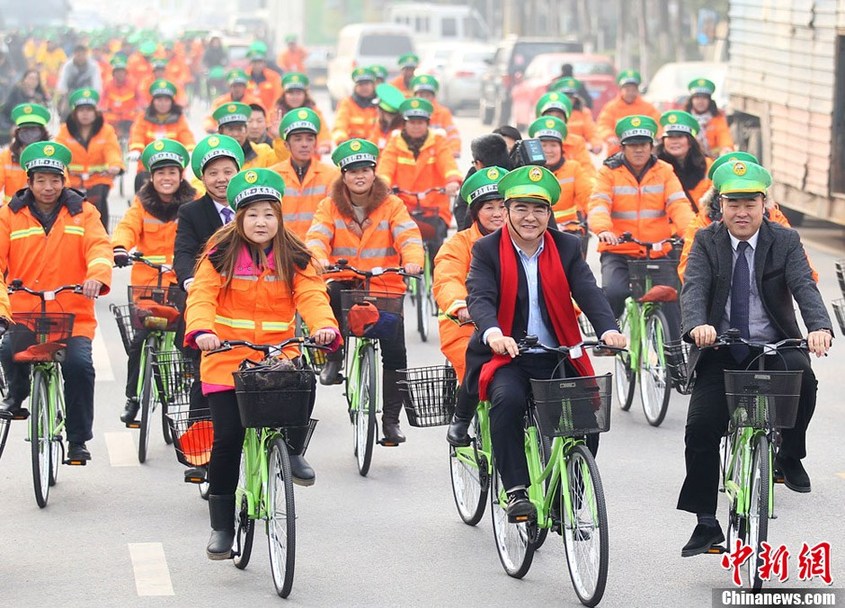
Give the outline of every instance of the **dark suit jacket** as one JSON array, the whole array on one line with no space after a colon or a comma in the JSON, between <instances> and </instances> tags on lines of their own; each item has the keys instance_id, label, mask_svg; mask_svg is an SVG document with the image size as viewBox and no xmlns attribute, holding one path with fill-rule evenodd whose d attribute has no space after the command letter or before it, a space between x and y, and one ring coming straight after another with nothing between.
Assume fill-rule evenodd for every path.
<instances>
[{"instance_id":1,"label":"dark suit jacket","mask_svg":"<svg viewBox=\"0 0 845 608\"><path fill-rule=\"evenodd\" d=\"M468 294L467 301L470 314L476 327L469 343L466 356L467 368L467 384L472 391L476 391L481 366L491 358L492 354L488 346L481 341L485 330L499 326L497 315L499 306L501 267L499 253L502 231L497 231L478 240L473 247L471 266L467 281ZM616 321L604 293L597 285L591 270L581 256L579 237L557 231L548 231L554 240L570 287L571 294L560 291L559 298L573 297L595 328L598 336L609 330L617 329ZM527 280L521 263L517 259L518 281L517 300L511 337L518 341L526 336L528 316L528 293ZM544 301L542 290L543 277L539 276L540 304L544 320L548 326L553 327L547 311L547 305L556 305Z\"/></svg>"},{"instance_id":2,"label":"dark suit jacket","mask_svg":"<svg viewBox=\"0 0 845 608\"><path fill-rule=\"evenodd\" d=\"M174 267L179 285L183 285L185 280L194 277L194 269L197 259L210 236L220 228L223 224L213 200L206 194L198 199L181 206L178 213L178 222L174 250Z\"/></svg>"},{"instance_id":3,"label":"dark suit jacket","mask_svg":"<svg viewBox=\"0 0 845 608\"><path fill-rule=\"evenodd\" d=\"M793 298L797 303L808 331L832 328L831 321L819 290L812 278L812 272L797 231L764 219L760 228L757 246L754 253L754 272L756 285L764 308L781 339L803 337L794 312ZM729 232L722 222L715 222L697 232L689 255L681 297L683 335L687 337L691 329L704 324L712 325L718 330L731 289L733 266L733 257ZM690 368L694 367L699 353L694 347L690 357Z\"/></svg>"}]
</instances>

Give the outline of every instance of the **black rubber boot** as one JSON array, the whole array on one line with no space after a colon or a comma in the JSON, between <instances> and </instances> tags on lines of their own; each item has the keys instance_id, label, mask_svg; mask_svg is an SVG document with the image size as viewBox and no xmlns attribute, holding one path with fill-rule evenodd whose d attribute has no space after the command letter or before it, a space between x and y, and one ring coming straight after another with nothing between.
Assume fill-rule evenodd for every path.
<instances>
[{"instance_id":1,"label":"black rubber boot","mask_svg":"<svg viewBox=\"0 0 845 608\"><path fill-rule=\"evenodd\" d=\"M126 423L130 423L136 420L137 415L140 408L140 404L138 399L134 397L127 399L124 410L120 417L121 422Z\"/></svg>"},{"instance_id":2,"label":"black rubber boot","mask_svg":"<svg viewBox=\"0 0 845 608\"><path fill-rule=\"evenodd\" d=\"M235 536L235 495L209 495L208 500L210 519L212 531L206 550L208 558L212 560L223 560L232 558L232 548Z\"/></svg>"},{"instance_id":3,"label":"black rubber boot","mask_svg":"<svg viewBox=\"0 0 845 608\"><path fill-rule=\"evenodd\" d=\"M447 442L456 447L466 446L470 444L470 439L468 435L468 430L476 410L478 399L477 395L469 395L465 388L465 384L458 387L456 398L456 408L451 422L447 431Z\"/></svg>"},{"instance_id":4,"label":"black rubber boot","mask_svg":"<svg viewBox=\"0 0 845 608\"><path fill-rule=\"evenodd\" d=\"M292 477L292 481L296 484L302 486L310 486L314 484L316 478L314 470L305 459L303 447L308 433L309 427L288 427L286 431Z\"/></svg>"},{"instance_id":5,"label":"black rubber boot","mask_svg":"<svg viewBox=\"0 0 845 608\"><path fill-rule=\"evenodd\" d=\"M399 425L399 417L404 405L404 395L399 389L399 381L403 379L402 375L398 371L385 369L383 375L383 384L382 388L383 402L382 425L383 429L384 441L388 443L402 443L406 441L406 437L402 432Z\"/></svg>"}]
</instances>

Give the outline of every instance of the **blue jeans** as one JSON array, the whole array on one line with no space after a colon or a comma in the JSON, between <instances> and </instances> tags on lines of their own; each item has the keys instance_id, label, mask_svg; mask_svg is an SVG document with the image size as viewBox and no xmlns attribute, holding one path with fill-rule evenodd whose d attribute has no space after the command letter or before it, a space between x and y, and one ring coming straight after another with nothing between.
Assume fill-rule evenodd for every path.
<instances>
[{"instance_id":1,"label":"blue jeans","mask_svg":"<svg viewBox=\"0 0 845 608\"><path fill-rule=\"evenodd\" d=\"M92 434L94 407L94 390L95 374L92 358L92 344L89 338L81 336L75 336L65 341L67 346L65 360L61 365L64 378L65 411L67 435L68 442L79 443L92 439ZM8 394L19 404L29 397L30 387L30 364L13 363L10 340L3 340L0 346L0 359L7 378Z\"/></svg>"}]
</instances>

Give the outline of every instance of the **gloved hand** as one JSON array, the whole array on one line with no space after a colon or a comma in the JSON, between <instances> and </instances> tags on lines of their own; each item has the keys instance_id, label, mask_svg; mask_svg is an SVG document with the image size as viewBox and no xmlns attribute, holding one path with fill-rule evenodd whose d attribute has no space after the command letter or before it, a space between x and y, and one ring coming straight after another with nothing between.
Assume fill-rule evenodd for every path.
<instances>
[{"instance_id":1,"label":"gloved hand","mask_svg":"<svg viewBox=\"0 0 845 608\"><path fill-rule=\"evenodd\" d=\"M128 253L126 249L122 247L115 247L113 251L114 259L114 266L122 268L130 265L130 258Z\"/></svg>"},{"instance_id":2,"label":"gloved hand","mask_svg":"<svg viewBox=\"0 0 845 608\"><path fill-rule=\"evenodd\" d=\"M133 150L128 153L127 158L130 162L136 162L140 159L141 153L141 152L137 150Z\"/></svg>"}]
</instances>

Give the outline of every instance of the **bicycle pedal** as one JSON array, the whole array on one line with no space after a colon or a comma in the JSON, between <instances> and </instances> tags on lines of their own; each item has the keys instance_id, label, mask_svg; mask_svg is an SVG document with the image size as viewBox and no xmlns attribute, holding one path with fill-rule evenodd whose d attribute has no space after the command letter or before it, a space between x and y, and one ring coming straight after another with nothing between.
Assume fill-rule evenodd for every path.
<instances>
[{"instance_id":1,"label":"bicycle pedal","mask_svg":"<svg viewBox=\"0 0 845 608\"><path fill-rule=\"evenodd\" d=\"M86 460L72 460L68 459L64 461L64 464L72 466L86 466L88 461Z\"/></svg>"},{"instance_id":2,"label":"bicycle pedal","mask_svg":"<svg viewBox=\"0 0 845 608\"><path fill-rule=\"evenodd\" d=\"M125 427L131 429L139 429L140 427L140 421L135 420L130 422L125 423Z\"/></svg>"},{"instance_id":3,"label":"bicycle pedal","mask_svg":"<svg viewBox=\"0 0 845 608\"><path fill-rule=\"evenodd\" d=\"M532 516L528 515L520 515L514 516L508 515L508 522L513 524L526 523L533 521Z\"/></svg>"},{"instance_id":4,"label":"bicycle pedal","mask_svg":"<svg viewBox=\"0 0 845 608\"><path fill-rule=\"evenodd\" d=\"M207 481L205 476L201 472L196 469L189 469L184 472L184 482L187 483L197 484L201 484Z\"/></svg>"},{"instance_id":5,"label":"bicycle pedal","mask_svg":"<svg viewBox=\"0 0 845 608\"><path fill-rule=\"evenodd\" d=\"M381 439L378 443L383 446L386 447L398 447L399 443L397 442L389 441L385 439Z\"/></svg>"},{"instance_id":6,"label":"bicycle pedal","mask_svg":"<svg viewBox=\"0 0 845 608\"><path fill-rule=\"evenodd\" d=\"M24 420L29 419L30 413L26 408L21 408L13 413L9 415L9 414L3 416L3 417L14 421L17 420Z\"/></svg>"},{"instance_id":7,"label":"bicycle pedal","mask_svg":"<svg viewBox=\"0 0 845 608\"><path fill-rule=\"evenodd\" d=\"M727 553L727 549L723 546L719 545L714 545L709 548L706 552L706 554L710 554L719 555Z\"/></svg>"}]
</instances>

